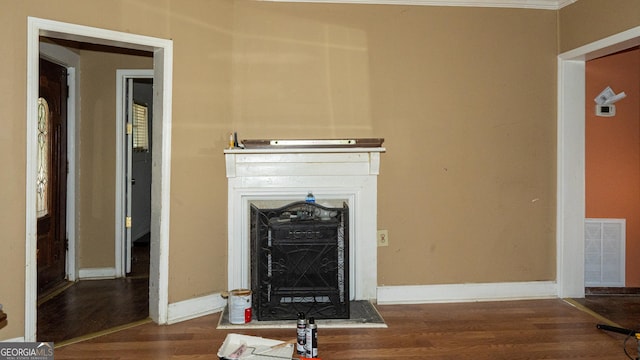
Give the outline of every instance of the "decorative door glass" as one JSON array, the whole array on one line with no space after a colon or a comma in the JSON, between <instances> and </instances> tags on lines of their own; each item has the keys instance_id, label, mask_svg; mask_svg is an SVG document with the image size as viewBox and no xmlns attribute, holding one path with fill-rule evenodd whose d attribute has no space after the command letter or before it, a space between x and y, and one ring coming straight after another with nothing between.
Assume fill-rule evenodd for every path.
<instances>
[{"instance_id":1,"label":"decorative door glass","mask_svg":"<svg viewBox=\"0 0 640 360\"><path fill-rule=\"evenodd\" d=\"M38 98L38 104L37 149L37 171L36 188L37 186L36 202L37 216L41 217L48 214L49 202L49 146L50 140L49 129L50 115L48 103L44 98Z\"/></svg>"}]
</instances>

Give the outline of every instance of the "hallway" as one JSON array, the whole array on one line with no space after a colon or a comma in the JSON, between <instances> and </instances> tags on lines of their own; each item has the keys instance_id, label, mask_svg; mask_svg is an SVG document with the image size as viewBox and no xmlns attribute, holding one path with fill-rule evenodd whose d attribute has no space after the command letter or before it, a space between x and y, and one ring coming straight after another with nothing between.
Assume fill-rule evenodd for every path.
<instances>
[{"instance_id":1,"label":"hallway","mask_svg":"<svg viewBox=\"0 0 640 360\"><path fill-rule=\"evenodd\" d=\"M58 294L38 305L37 314L37 340L57 343L99 332L148 318L149 298L149 241L139 241L134 243L131 273L125 278L101 280L89 280L79 281L68 286Z\"/></svg>"}]
</instances>

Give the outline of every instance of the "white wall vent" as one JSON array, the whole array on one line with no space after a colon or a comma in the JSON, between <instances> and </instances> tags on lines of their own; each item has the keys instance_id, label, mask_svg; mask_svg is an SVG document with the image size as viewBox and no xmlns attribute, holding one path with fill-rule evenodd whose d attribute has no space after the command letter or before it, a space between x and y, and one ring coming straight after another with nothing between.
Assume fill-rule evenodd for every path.
<instances>
[{"instance_id":1,"label":"white wall vent","mask_svg":"<svg viewBox=\"0 0 640 360\"><path fill-rule=\"evenodd\" d=\"M625 256L626 234L625 236L626 223L626 219L585 219L585 287L625 287Z\"/></svg>"}]
</instances>

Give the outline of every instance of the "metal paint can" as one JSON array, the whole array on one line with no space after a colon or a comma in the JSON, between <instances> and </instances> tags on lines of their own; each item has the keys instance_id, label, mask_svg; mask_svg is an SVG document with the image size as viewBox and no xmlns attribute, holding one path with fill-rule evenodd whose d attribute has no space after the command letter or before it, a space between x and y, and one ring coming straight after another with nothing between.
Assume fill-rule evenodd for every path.
<instances>
[{"instance_id":1,"label":"metal paint can","mask_svg":"<svg viewBox=\"0 0 640 360\"><path fill-rule=\"evenodd\" d=\"M245 324L250 322L252 318L252 299L251 301L252 293L250 289L236 289L230 291L228 300L229 314L229 322L232 324Z\"/></svg>"}]
</instances>

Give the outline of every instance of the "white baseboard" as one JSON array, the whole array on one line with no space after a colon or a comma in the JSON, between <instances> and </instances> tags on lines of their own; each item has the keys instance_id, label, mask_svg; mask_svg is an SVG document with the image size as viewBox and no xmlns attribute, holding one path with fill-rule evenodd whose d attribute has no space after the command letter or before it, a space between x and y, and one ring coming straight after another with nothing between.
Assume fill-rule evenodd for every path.
<instances>
[{"instance_id":1,"label":"white baseboard","mask_svg":"<svg viewBox=\"0 0 640 360\"><path fill-rule=\"evenodd\" d=\"M550 281L538 281L532 282L487 283L465 284L424 285L408 286L381 286L377 288L377 303L382 305L387 304L409 304L432 303L487 301L534 299L547 298L557 298L557 283Z\"/></svg>"},{"instance_id":2,"label":"white baseboard","mask_svg":"<svg viewBox=\"0 0 640 360\"><path fill-rule=\"evenodd\" d=\"M382 286L377 288L377 304L383 305L388 304L405 304L486 301L511 300L550 298L557 298L557 283L549 281L539 282L488 283L472 284L424 285L412 286ZM222 311L227 304L227 300L223 298L219 292L204 296L169 304L167 324L171 324Z\"/></svg>"},{"instance_id":3,"label":"white baseboard","mask_svg":"<svg viewBox=\"0 0 640 360\"><path fill-rule=\"evenodd\" d=\"M220 293L215 293L213 294L169 304L168 307L168 318L167 323L171 324L179 322L222 311L227 304L227 300L223 298Z\"/></svg>"},{"instance_id":4,"label":"white baseboard","mask_svg":"<svg viewBox=\"0 0 640 360\"><path fill-rule=\"evenodd\" d=\"M15 338L2 340L0 340L0 342L25 342L25 338L23 337L19 337Z\"/></svg>"},{"instance_id":5,"label":"white baseboard","mask_svg":"<svg viewBox=\"0 0 640 360\"><path fill-rule=\"evenodd\" d=\"M115 268L90 268L80 269L78 275L79 279L83 280L100 279L112 279L116 277L116 273Z\"/></svg>"}]
</instances>

